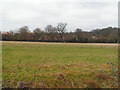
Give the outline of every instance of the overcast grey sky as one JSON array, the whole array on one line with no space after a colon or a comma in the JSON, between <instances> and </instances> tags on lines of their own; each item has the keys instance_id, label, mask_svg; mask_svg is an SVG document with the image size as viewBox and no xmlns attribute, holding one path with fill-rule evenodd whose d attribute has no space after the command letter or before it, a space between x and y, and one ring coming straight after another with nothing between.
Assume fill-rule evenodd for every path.
<instances>
[{"instance_id":1,"label":"overcast grey sky","mask_svg":"<svg viewBox=\"0 0 120 90\"><path fill-rule=\"evenodd\" d=\"M118 1L120 0L0 0L1 4L0 6L2 6L0 9L0 24L2 24L2 30L5 31L13 30L23 26L29 26L30 30L33 30L38 27L42 29L44 29L45 26L49 24L56 25L60 22L64 22L68 23L67 30L69 31L73 31L77 28L80 28L84 30L91 30L97 28L101 28L111 26L116 26L117 28L118 22Z\"/></svg>"}]
</instances>

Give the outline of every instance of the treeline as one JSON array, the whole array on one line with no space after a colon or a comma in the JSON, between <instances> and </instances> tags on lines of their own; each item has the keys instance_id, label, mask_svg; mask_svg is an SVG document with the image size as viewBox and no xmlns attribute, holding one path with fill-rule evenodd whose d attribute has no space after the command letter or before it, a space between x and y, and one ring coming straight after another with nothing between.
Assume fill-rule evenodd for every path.
<instances>
[{"instance_id":1,"label":"treeline","mask_svg":"<svg viewBox=\"0 0 120 90\"><path fill-rule=\"evenodd\" d=\"M83 30L78 28L73 32L67 32L66 29L67 23L60 23L56 26L48 25L44 28L44 30L39 29L41 28L37 28L31 32L28 27L29 26L24 26L20 28L17 30L6 32L2 32L2 40L11 41L32 41L49 42L72 42L89 43L117 43L118 39L118 28L114 27L115 28L110 27L106 28L98 29L93 30L88 32L89 31L83 31Z\"/></svg>"}]
</instances>

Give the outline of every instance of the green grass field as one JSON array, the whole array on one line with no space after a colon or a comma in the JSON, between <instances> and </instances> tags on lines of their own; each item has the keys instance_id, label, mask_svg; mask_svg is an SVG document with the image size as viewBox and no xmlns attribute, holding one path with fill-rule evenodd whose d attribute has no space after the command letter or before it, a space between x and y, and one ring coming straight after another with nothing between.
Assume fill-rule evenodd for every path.
<instances>
[{"instance_id":1,"label":"green grass field","mask_svg":"<svg viewBox=\"0 0 120 90\"><path fill-rule=\"evenodd\" d=\"M103 88L112 87L117 87L116 75L118 59L117 58L118 54L117 49L117 45L105 45L99 44L101 45L77 44L61 44L47 43L43 44L31 42L32 43L23 43L3 42L3 48L2 46L3 54L2 58L3 67L2 65L3 73L3 86L6 87L18 87L21 85L25 86L23 87L41 88L45 87L46 88L75 88L97 87Z\"/></svg>"}]
</instances>

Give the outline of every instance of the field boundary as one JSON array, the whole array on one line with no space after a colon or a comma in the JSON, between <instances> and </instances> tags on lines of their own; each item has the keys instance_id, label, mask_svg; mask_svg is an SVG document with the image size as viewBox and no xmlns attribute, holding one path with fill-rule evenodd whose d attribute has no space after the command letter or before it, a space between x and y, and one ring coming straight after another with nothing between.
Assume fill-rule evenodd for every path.
<instances>
[{"instance_id":1,"label":"field boundary","mask_svg":"<svg viewBox=\"0 0 120 90\"><path fill-rule=\"evenodd\" d=\"M36 42L22 41L0 41L0 42L5 43L15 43L28 44L44 44L42 45L46 44L57 45L94 45L97 46L95 45L99 46L103 45L104 46L118 46L118 44L116 43L68 43L54 42Z\"/></svg>"}]
</instances>

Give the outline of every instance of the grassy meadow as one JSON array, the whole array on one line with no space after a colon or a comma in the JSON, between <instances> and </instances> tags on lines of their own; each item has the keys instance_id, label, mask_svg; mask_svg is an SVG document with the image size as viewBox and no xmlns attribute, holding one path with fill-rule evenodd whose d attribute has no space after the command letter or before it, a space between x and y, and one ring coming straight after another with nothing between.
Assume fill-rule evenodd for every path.
<instances>
[{"instance_id":1,"label":"grassy meadow","mask_svg":"<svg viewBox=\"0 0 120 90\"><path fill-rule=\"evenodd\" d=\"M95 44L80 44L76 43L76 44L55 43L51 43L31 42L26 43L22 42L7 42L7 41L2 43L2 69L3 87L9 87L13 88L17 87L21 87L42 88L108 88L113 87L111 88L117 87L117 67L118 56L117 45Z\"/></svg>"}]
</instances>

